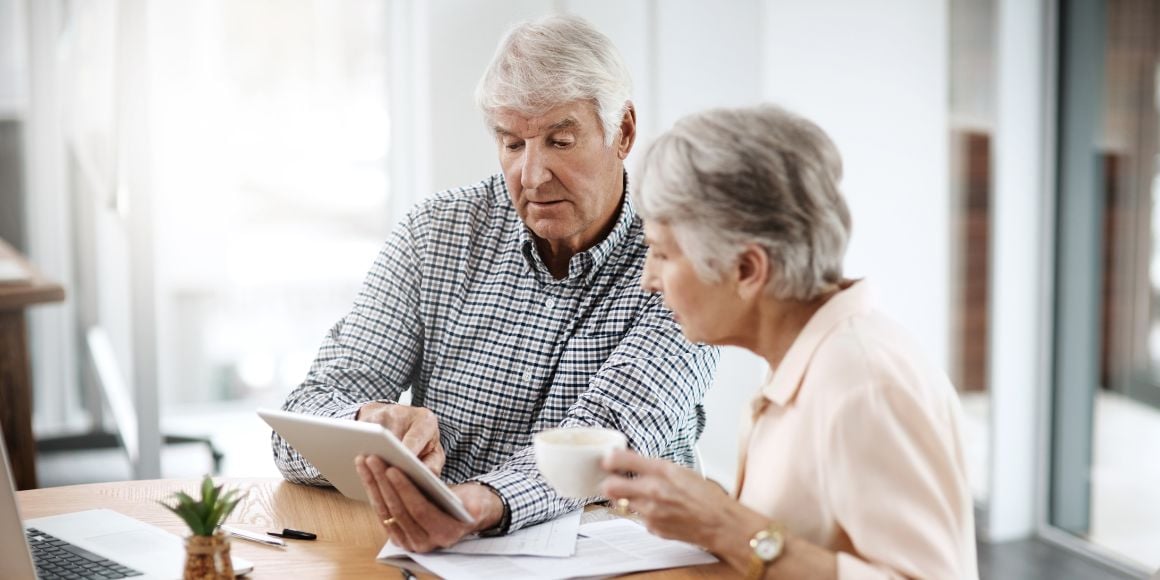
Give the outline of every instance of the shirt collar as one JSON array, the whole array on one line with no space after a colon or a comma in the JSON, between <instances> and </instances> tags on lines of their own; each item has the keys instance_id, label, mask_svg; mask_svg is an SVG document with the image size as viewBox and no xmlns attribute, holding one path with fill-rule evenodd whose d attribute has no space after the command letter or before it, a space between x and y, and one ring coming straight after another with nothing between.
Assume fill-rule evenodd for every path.
<instances>
[{"instance_id":1,"label":"shirt collar","mask_svg":"<svg viewBox=\"0 0 1160 580\"><path fill-rule=\"evenodd\" d=\"M798 390L811 361L819 346L835 327L852 317L869 312L873 307L873 289L865 279L854 281L851 285L838 292L816 311L791 345L783 359L761 390L761 396L778 405L783 406L793 399Z\"/></svg>"},{"instance_id":2,"label":"shirt collar","mask_svg":"<svg viewBox=\"0 0 1160 580\"><path fill-rule=\"evenodd\" d=\"M583 276L586 284L591 284L602 267L614 253L616 249L628 236L636 217L635 211L628 193L628 178L625 172L622 199L616 223L606 237L594 246L573 256L569 264L568 280ZM524 224L519 230L519 248L530 270L540 275L551 276L537 251L533 235Z\"/></svg>"}]
</instances>

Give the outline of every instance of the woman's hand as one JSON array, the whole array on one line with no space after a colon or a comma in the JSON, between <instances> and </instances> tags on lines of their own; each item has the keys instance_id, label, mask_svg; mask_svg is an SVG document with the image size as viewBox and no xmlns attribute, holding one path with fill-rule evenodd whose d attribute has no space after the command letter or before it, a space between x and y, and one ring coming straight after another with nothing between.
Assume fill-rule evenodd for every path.
<instances>
[{"instance_id":1,"label":"woman's hand","mask_svg":"<svg viewBox=\"0 0 1160 580\"><path fill-rule=\"evenodd\" d=\"M605 457L603 468L615 473L605 479L601 488L602 495L611 499L627 499L631 510L639 514L650 532L662 537L694 543L713 550L712 539L721 537L731 520L731 514L741 507L719 485L703 478L694 471L664 460L647 458L633 452L618 450ZM618 474L634 473L638 476L632 479Z\"/></svg>"}]
</instances>

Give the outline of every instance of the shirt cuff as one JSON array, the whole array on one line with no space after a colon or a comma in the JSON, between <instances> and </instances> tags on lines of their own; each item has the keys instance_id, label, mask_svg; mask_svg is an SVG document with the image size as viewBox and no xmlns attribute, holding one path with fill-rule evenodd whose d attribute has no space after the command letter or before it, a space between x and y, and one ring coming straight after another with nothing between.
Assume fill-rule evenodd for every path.
<instances>
[{"instance_id":1,"label":"shirt cuff","mask_svg":"<svg viewBox=\"0 0 1160 580\"><path fill-rule=\"evenodd\" d=\"M493 489L499 496L505 507L505 518L501 525L493 530L494 535L506 534L522 527L536 518L550 500L541 483L533 480L522 472L505 470L487 473L470 479Z\"/></svg>"},{"instance_id":2,"label":"shirt cuff","mask_svg":"<svg viewBox=\"0 0 1160 580\"><path fill-rule=\"evenodd\" d=\"M340 419L344 419L357 420L356 416L363 405L374 401L367 401L369 402L359 403L351 406L340 408L338 412L332 416L333 418Z\"/></svg>"},{"instance_id":3,"label":"shirt cuff","mask_svg":"<svg viewBox=\"0 0 1160 580\"><path fill-rule=\"evenodd\" d=\"M488 537L501 536L507 534L510 527L511 518L511 514L509 506L500 491L495 488L491 485L482 481L472 480L479 485L488 488L499 497L503 506L503 512L500 522L494 527L478 532L481 537Z\"/></svg>"}]
</instances>

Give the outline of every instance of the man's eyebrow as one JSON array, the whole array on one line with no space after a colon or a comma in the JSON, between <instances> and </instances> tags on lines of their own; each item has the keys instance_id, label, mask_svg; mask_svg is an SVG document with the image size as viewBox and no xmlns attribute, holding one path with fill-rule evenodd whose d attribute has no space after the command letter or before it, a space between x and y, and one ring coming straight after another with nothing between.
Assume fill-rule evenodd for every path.
<instances>
[{"instance_id":1,"label":"man's eyebrow","mask_svg":"<svg viewBox=\"0 0 1160 580\"><path fill-rule=\"evenodd\" d=\"M579 126L579 122L574 118L570 116L562 119L551 125L546 128L546 132L551 132L568 129L573 129ZM520 137L504 127L496 124L493 128L494 134L499 137Z\"/></svg>"},{"instance_id":2,"label":"man's eyebrow","mask_svg":"<svg viewBox=\"0 0 1160 580\"><path fill-rule=\"evenodd\" d=\"M578 121L574 118L569 116L555 123L548 127L549 132L566 129L573 129L579 125Z\"/></svg>"}]
</instances>

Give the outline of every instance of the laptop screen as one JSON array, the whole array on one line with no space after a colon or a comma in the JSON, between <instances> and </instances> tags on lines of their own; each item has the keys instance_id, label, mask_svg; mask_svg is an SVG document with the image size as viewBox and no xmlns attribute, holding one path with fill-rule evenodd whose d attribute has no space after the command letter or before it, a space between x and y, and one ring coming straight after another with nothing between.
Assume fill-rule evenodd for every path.
<instances>
[{"instance_id":1,"label":"laptop screen","mask_svg":"<svg viewBox=\"0 0 1160 580\"><path fill-rule=\"evenodd\" d=\"M6 446L0 432L0 455L3 465L0 471L0 485L2 489L0 499L0 578L25 579L32 579L36 578L34 565L22 524L23 520L20 516Z\"/></svg>"}]
</instances>

